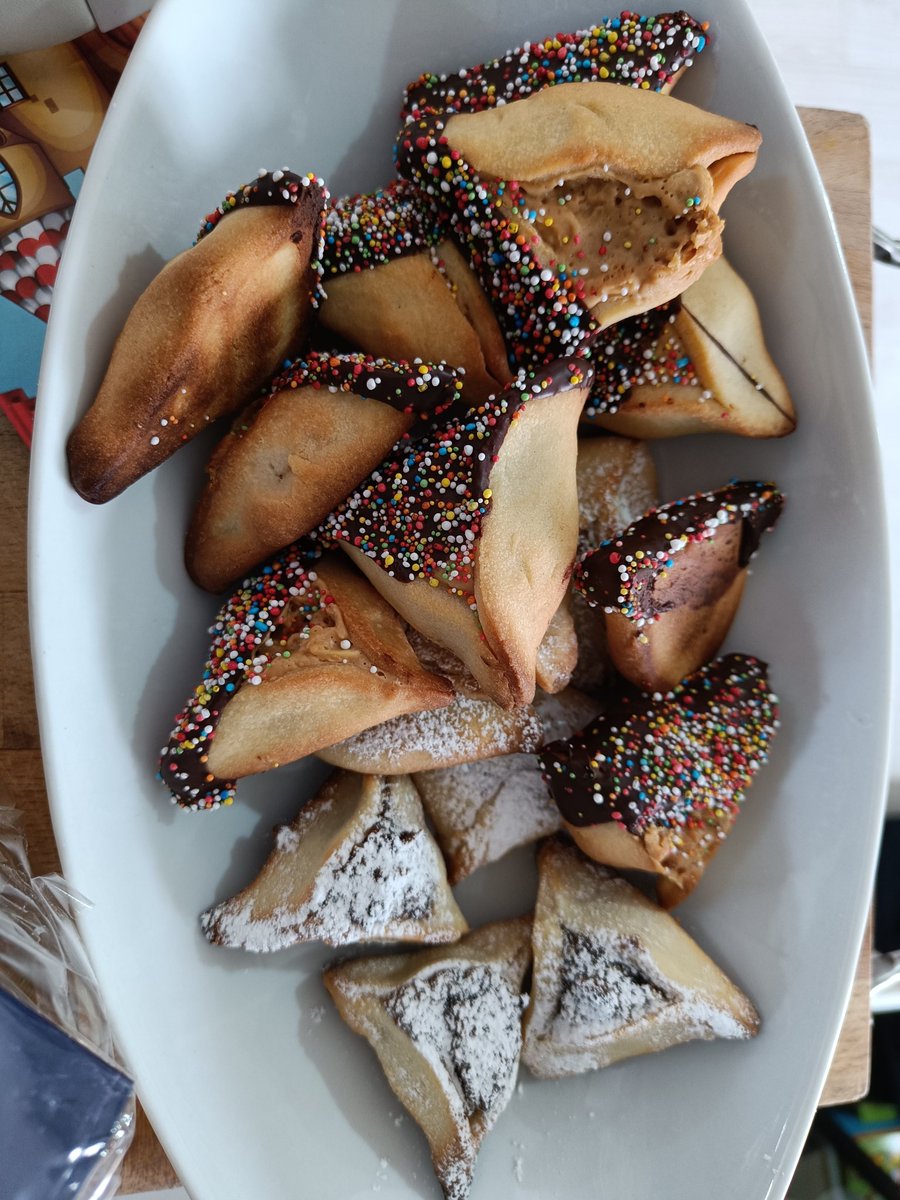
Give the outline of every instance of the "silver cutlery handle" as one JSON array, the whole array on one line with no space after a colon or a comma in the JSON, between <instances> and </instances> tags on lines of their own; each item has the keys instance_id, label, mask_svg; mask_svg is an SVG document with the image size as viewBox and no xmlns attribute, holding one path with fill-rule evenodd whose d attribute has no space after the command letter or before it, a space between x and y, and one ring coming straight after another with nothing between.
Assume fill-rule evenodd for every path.
<instances>
[{"instance_id":1,"label":"silver cutlery handle","mask_svg":"<svg viewBox=\"0 0 900 1200\"><path fill-rule=\"evenodd\" d=\"M877 227L873 227L873 253L876 260L900 267L900 240L891 237Z\"/></svg>"}]
</instances>

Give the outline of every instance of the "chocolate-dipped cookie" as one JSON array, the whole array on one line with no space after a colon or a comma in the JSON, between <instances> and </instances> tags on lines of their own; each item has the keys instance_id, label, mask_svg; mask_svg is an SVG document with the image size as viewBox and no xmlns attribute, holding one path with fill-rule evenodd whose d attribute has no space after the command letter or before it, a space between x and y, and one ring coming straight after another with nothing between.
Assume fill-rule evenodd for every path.
<instances>
[{"instance_id":1,"label":"chocolate-dipped cookie","mask_svg":"<svg viewBox=\"0 0 900 1200\"><path fill-rule=\"evenodd\" d=\"M729 629L742 597L749 562L757 550L762 534L774 525L781 513L784 498L773 484L741 481L708 493L698 493L648 512L615 537L610 538L578 564L574 584L605 624L609 653L616 668L634 685L652 691L667 691L717 653Z\"/></svg>"},{"instance_id":2,"label":"chocolate-dipped cookie","mask_svg":"<svg viewBox=\"0 0 900 1200\"><path fill-rule=\"evenodd\" d=\"M610 324L667 301L684 291L721 252L722 223L717 211L731 187L753 167L761 139L757 130L648 90L563 83L499 108L452 114L438 112L413 120L400 131L396 151L399 171L445 207L456 235L492 301L514 362L527 364L559 357Z\"/></svg>"},{"instance_id":3,"label":"chocolate-dipped cookie","mask_svg":"<svg viewBox=\"0 0 900 1200\"><path fill-rule=\"evenodd\" d=\"M234 802L235 780L311 754L340 736L348 736L397 713L449 704L455 694L449 682L423 669L406 639L401 621L374 589L338 555L315 556L294 545L248 580L224 605L212 630L213 639L202 679L182 710L161 756L159 776L179 805L192 810L210 810Z\"/></svg>"},{"instance_id":4,"label":"chocolate-dipped cookie","mask_svg":"<svg viewBox=\"0 0 900 1200\"><path fill-rule=\"evenodd\" d=\"M529 703L534 693L537 651L568 586L576 546L578 517L575 472L578 416L590 383L590 367L571 358L521 376L505 390L416 441L401 446L324 522L319 535L340 545L408 623L461 659L485 693L504 707Z\"/></svg>"},{"instance_id":5,"label":"chocolate-dipped cookie","mask_svg":"<svg viewBox=\"0 0 900 1200\"><path fill-rule=\"evenodd\" d=\"M460 374L442 364L388 361L355 354L310 353L287 368L272 383L268 394L244 412L215 451L207 467L207 481L196 507L187 536L185 559L189 573L199 585L211 591L220 591L277 551L307 534L368 475L406 432L436 417L458 399L463 387Z\"/></svg>"},{"instance_id":6,"label":"chocolate-dipped cookie","mask_svg":"<svg viewBox=\"0 0 900 1200\"><path fill-rule=\"evenodd\" d=\"M613 867L643 869L657 874L660 901L669 908L690 893L731 829L745 792L760 766L766 761L769 745L778 727L778 700L769 688L766 665L753 657L734 654L704 666L666 695L651 695L623 685L602 714L580 734L554 743L537 753L567 830L587 856Z\"/></svg>"},{"instance_id":7,"label":"chocolate-dipped cookie","mask_svg":"<svg viewBox=\"0 0 900 1200\"><path fill-rule=\"evenodd\" d=\"M171 455L213 421L246 405L286 359L298 353L320 295L320 258L327 191L320 179L284 171L267 172L229 196L205 221L196 244L169 262L136 301L114 346L110 363L94 402L68 439L67 453L72 484L85 499L97 503L108 501Z\"/></svg>"}]
</instances>

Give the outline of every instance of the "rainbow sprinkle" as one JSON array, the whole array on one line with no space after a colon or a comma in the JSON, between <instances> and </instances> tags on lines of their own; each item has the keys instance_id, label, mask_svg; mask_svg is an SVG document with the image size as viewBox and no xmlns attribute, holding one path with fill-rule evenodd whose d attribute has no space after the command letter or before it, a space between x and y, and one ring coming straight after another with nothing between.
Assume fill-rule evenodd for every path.
<instances>
[{"instance_id":1,"label":"rainbow sprinkle","mask_svg":"<svg viewBox=\"0 0 900 1200\"><path fill-rule=\"evenodd\" d=\"M406 254L415 253L436 245L447 233L448 220L418 188L403 179L372 193L343 197L332 202L326 212L323 259L325 277L365 270Z\"/></svg>"},{"instance_id":2,"label":"rainbow sprinkle","mask_svg":"<svg viewBox=\"0 0 900 1200\"><path fill-rule=\"evenodd\" d=\"M352 393L378 400L408 414L415 414L422 419L429 419L443 412L461 398L463 391L462 372L444 363L434 364L415 360L411 362L378 358L359 352L340 354L310 351L307 355L289 364L271 382L268 397L287 390L309 387L337 392Z\"/></svg>"},{"instance_id":3,"label":"rainbow sprinkle","mask_svg":"<svg viewBox=\"0 0 900 1200\"><path fill-rule=\"evenodd\" d=\"M628 400L633 388L645 385L703 387L695 367L673 327L679 304L676 300L639 315L624 319L604 331L594 342L591 349L591 360L595 370L595 380L584 414L588 419L604 413L613 413Z\"/></svg>"},{"instance_id":4,"label":"rainbow sprinkle","mask_svg":"<svg viewBox=\"0 0 900 1200\"><path fill-rule=\"evenodd\" d=\"M652 827L683 828L718 826L736 814L745 791L759 767L767 760L769 744L779 726L777 697L769 690L766 663L735 653L706 665L665 696L648 694L624 687L608 709L587 730L568 741L557 741L538 753L544 774L565 820L578 827L613 821L639 836Z\"/></svg>"},{"instance_id":5,"label":"rainbow sprinkle","mask_svg":"<svg viewBox=\"0 0 900 1200\"><path fill-rule=\"evenodd\" d=\"M407 124L433 112L475 112L519 99L548 86L569 82L613 81L657 92L669 88L678 72L692 65L694 57L703 51L708 41L708 23L701 23L683 12L644 17L624 10L619 17L609 18L589 28L572 33L562 33L515 48L502 57L450 74L423 73L406 91L402 115Z\"/></svg>"},{"instance_id":6,"label":"rainbow sprinkle","mask_svg":"<svg viewBox=\"0 0 900 1200\"><path fill-rule=\"evenodd\" d=\"M208 755L223 708L242 684L260 685L267 666L274 659L290 656L292 639L307 637L313 616L333 603L333 598L319 589L313 564L319 552L295 543L255 575L247 579L223 607L210 631L213 641L201 681L178 716L168 743L162 750L158 778L171 790L173 802L191 811L212 810L233 804L235 783L218 779L207 770Z\"/></svg>"},{"instance_id":7,"label":"rainbow sprinkle","mask_svg":"<svg viewBox=\"0 0 900 1200\"><path fill-rule=\"evenodd\" d=\"M590 368L581 360L569 358L533 373L523 373L504 391L414 441L396 445L390 457L327 520L317 533L326 542L347 541L372 559L392 577L405 581L426 580L464 597L474 609L473 580L477 540L491 501L490 473L511 422L518 419L531 397L585 386L591 377Z\"/></svg>"}]
</instances>

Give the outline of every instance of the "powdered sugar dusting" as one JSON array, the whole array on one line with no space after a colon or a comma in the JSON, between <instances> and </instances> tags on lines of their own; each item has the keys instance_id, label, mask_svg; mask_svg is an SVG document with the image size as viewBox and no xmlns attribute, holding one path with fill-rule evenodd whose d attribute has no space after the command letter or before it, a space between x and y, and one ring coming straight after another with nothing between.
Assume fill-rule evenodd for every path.
<instances>
[{"instance_id":1,"label":"powdered sugar dusting","mask_svg":"<svg viewBox=\"0 0 900 1200\"><path fill-rule=\"evenodd\" d=\"M289 825L282 825L276 830L275 837L275 849L280 852L285 853L292 853L299 847L301 840L301 836L300 832L296 827Z\"/></svg>"},{"instance_id":2,"label":"powdered sugar dusting","mask_svg":"<svg viewBox=\"0 0 900 1200\"><path fill-rule=\"evenodd\" d=\"M352 748L358 759L381 764L381 769L402 768L413 754L423 754L436 763L494 756L523 748L536 749L541 742L543 728L539 717L530 709L517 709L514 718L489 701L459 696L449 707L400 716L364 731L339 745Z\"/></svg>"},{"instance_id":3,"label":"powdered sugar dusting","mask_svg":"<svg viewBox=\"0 0 900 1200\"><path fill-rule=\"evenodd\" d=\"M604 540L615 535L656 504L657 498L655 473L652 458L643 443L624 439L592 439L580 442L577 470L579 509L579 556L595 548Z\"/></svg>"},{"instance_id":4,"label":"powdered sugar dusting","mask_svg":"<svg viewBox=\"0 0 900 1200\"><path fill-rule=\"evenodd\" d=\"M319 929L322 940L334 945L377 937L389 923L414 924L426 918L432 910L435 891L435 851L424 829L406 828L383 812L380 819L367 833L363 840L336 853L318 874L308 905L309 919Z\"/></svg>"},{"instance_id":5,"label":"powdered sugar dusting","mask_svg":"<svg viewBox=\"0 0 900 1200\"><path fill-rule=\"evenodd\" d=\"M279 905L263 916L258 915L254 896L236 897L206 912L200 919L206 935L225 944L257 952L275 951L301 941L320 940L336 947L362 941L409 939L434 942L455 940L460 931L454 922L455 906L446 884L439 850L421 820L421 809L406 814L394 799L390 783L385 780L379 810L361 836L344 839L317 872L305 902ZM296 848L312 818L306 816L310 810L304 810L295 826L279 829L276 839L278 850L289 853ZM326 798L318 810L325 813L332 803Z\"/></svg>"},{"instance_id":6,"label":"powdered sugar dusting","mask_svg":"<svg viewBox=\"0 0 900 1200\"><path fill-rule=\"evenodd\" d=\"M421 1053L436 1056L458 1090L468 1117L481 1112L489 1129L507 1103L513 1088L521 1045L521 1016L525 998L509 986L499 968L493 965L445 966L410 980L391 995L385 1004L399 1026L415 1043Z\"/></svg>"},{"instance_id":7,"label":"powdered sugar dusting","mask_svg":"<svg viewBox=\"0 0 900 1200\"><path fill-rule=\"evenodd\" d=\"M512 849L556 832L560 826L560 816L541 775L537 757L531 754L513 754L416 775L415 780L427 812L435 827L438 840L449 862L452 882L459 882L479 867L499 859Z\"/></svg>"},{"instance_id":8,"label":"powdered sugar dusting","mask_svg":"<svg viewBox=\"0 0 900 1200\"><path fill-rule=\"evenodd\" d=\"M559 970L557 1003L551 1024L552 1034L568 1039L574 1037L595 1037L614 1032L663 1008L675 998L655 968L649 956L633 938L626 938L607 930L598 934L572 930L564 927L562 952Z\"/></svg>"}]
</instances>

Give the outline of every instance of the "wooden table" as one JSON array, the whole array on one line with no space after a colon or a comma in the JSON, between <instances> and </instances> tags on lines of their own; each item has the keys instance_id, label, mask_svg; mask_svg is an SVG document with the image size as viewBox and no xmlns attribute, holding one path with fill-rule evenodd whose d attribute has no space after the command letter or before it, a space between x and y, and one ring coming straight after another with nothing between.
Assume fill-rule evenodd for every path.
<instances>
[{"instance_id":1,"label":"wooden table","mask_svg":"<svg viewBox=\"0 0 900 1200\"><path fill-rule=\"evenodd\" d=\"M5 517L0 530L0 617L7 632L7 652L0 660L0 801L22 810L35 875L60 869L49 815L40 754L30 663L27 622L25 565L28 453L6 421L0 423L0 489ZM872 284L869 135L864 118L851 113L801 109L801 117L829 193L866 336L871 340ZM867 933L841 1037L821 1099L823 1105L860 1099L868 1089L870 1044L869 957L871 934ZM139 1115L136 1137L125 1163L122 1191L126 1193L169 1188L178 1181L146 1119Z\"/></svg>"}]
</instances>

